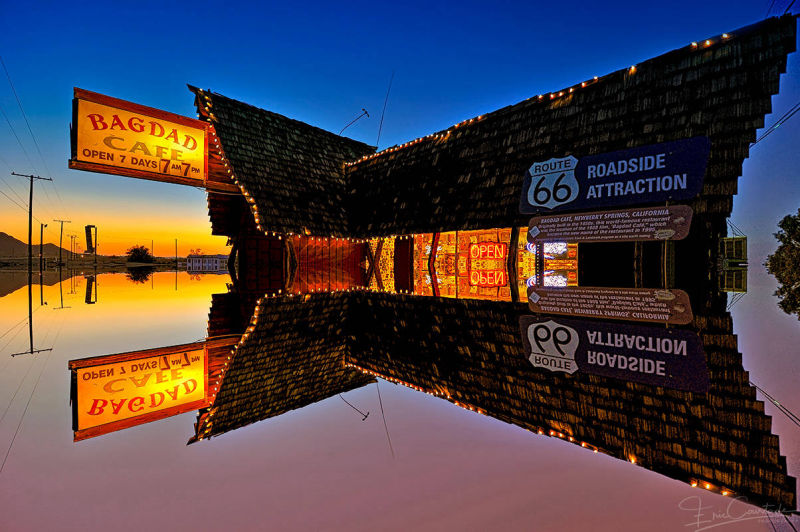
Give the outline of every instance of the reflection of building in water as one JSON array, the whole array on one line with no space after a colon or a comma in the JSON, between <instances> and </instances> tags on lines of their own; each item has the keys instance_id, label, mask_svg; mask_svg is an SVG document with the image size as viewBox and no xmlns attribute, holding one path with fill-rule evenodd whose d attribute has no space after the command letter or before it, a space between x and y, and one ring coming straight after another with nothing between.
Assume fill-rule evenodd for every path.
<instances>
[{"instance_id":1,"label":"reflection of building in water","mask_svg":"<svg viewBox=\"0 0 800 532\"><path fill-rule=\"evenodd\" d=\"M265 300L255 308L252 320L236 350L233 360L222 379L212 381L210 387L215 396L211 407L202 411L196 427L197 433L191 442L217 435L306 406L324 399L365 385L374 381L372 377L345 366L344 361L349 341L349 336L342 318L348 311L350 294L320 296L297 296Z\"/></svg>"},{"instance_id":2,"label":"reflection of building in water","mask_svg":"<svg viewBox=\"0 0 800 532\"><path fill-rule=\"evenodd\" d=\"M228 255L209 255L191 254L187 256L186 263L187 271L191 273L208 273L227 272Z\"/></svg>"},{"instance_id":3,"label":"reflection of building in water","mask_svg":"<svg viewBox=\"0 0 800 532\"><path fill-rule=\"evenodd\" d=\"M746 495L749 501L757 504L781 502L786 509L795 507L795 479L787 475L785 458L779 455L778 438L771 433L771 421L748 381L748 374L743 369L729 315L724 312L724 300L709 301L716 309L696 318L692 328L700 331L711 375L711 387L708 394L696 394L579 373L568 375L533 368L524 355L519 334L518 318L525 309L515 304L353 293L349 321L357 326L347 360L351 367L430 393L456 404L539 433L558 437L593 450L598 450L685 482L709 483L714 491Z\"/></svg>"}]
</instances>

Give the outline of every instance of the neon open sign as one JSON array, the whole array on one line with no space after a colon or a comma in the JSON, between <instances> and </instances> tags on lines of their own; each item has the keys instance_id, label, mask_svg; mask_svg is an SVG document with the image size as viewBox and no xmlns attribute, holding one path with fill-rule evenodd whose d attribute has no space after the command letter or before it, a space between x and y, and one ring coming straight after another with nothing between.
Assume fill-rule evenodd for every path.
<instances>
[{"instance_id":1,"label":"neon open sign","mask_svg":"<svg viewBox=\"0 0 800 532\"><path fill-rule=\"evenodd\" d=\"M494 287L505 286L508 282L508 276L505 263L508 256L508 247L505 243L487 242L482 242L469 245L470 265L469 282L471 286L488 287Z\"/></svg>"}]
</instances>

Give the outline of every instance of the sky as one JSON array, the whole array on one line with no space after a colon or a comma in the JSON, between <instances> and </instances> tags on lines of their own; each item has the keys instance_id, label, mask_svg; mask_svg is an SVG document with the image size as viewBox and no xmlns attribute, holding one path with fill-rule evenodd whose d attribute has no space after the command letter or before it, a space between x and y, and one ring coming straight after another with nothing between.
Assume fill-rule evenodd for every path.
<instances>
[{"instance_id":1,"label":"sky","mask_svg":"<svg viewBox=\"0 0 800 532\"><path fill-rule=\"evenodd\" d=\"M98 225L100 254L121 253L133 244L155 245L155 254L171 255L176 237L180 255L199 248L208 253L226 252L224 237L211 237L204 192L195 188L67 169L72 89L78 87L192 117L196 115L186 82L337 132L366 108L370 114L349 127L345 134L374 145L389 81L394 71L379 147L384 148L439 130L467 118L630 65L697 40L739 28L763 18L772 4L771 14L782 13L790 0L754 2L572 2L566 10L562 3L458 2L385 4L379 3L195 2L189 5L178 3L9 3L0 22L0 52L33 131L34 143L4 73L0 71L0 104L12 127L0 116L0 190L21 204L27 199L26 179L8 175L12 171L53 177L54 183L37 182L33 215L46 224L45 242L58 242L57 218L72 220L64 229L82 236L84 224ZM800 204L800 189L794 176L800 151L796 148L800 121L797 117L756 147L746 164L740 194L755 194L757 199L735 213L743 225L766 229ZM793 55L767 126L800 99L800 63ZM28 235L25 210L0 193L0 230L25 241Z\"/></svg>"}]
</instances>

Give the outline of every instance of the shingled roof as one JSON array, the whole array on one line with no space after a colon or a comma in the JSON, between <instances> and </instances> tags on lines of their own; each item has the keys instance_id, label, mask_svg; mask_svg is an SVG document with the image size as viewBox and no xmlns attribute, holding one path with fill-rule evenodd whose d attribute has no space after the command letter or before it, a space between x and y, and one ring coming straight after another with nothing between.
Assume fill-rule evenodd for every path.
<instances>
[{"instance_id":1,"label":"shingled roof","mask_svg":"<svg viewBox=\"0 0 800 532\"><path fill-rule=\"evenodd\" d=\"M704 199L691 204L697 213L712 209L729 213L743 161L766 114L771 111L771 96L778 92L780 74L785 72L787 55L796 49L796 18L789 14L686 46L623 70L520 102L409 143L371 155L347 167L349 197L358 203L348 212L354 237L522 225L528 220L517 211L524 173L533 162L571 154L577 157L697 136L709 136L712 146L704 187Z\"/></svg>"},{"instance_id":2,"label":"shingled roof","mask_svg":"<svg viewBox=\"0 0 800 532\"><path fill-rule=\"evenodd\" d=\"M705 183L705 200L693 203L694 212L731 210L730 194L735 193L743 162L765 115L771 111L771 96L778 92L780 74L785 72L787 55L796 48L796 18L790 14L685 46L623 70L520 102L420 139L373 154L374 148L289 118L193 87L199 115L213 123L238 185L250 195L252 212L259 214L258 224L267 232L346 236L371 236L520 225L527 220L517 212L520 185L531 162L569 154L581 156L702 135L711 138L712 148Z\"/></svg>"},{"instance_id":3,"label":"shingled roof","mask_svg":"<svg viewBox=\"0 0 800 532\"><path fill-rule=\"evenodd\" d=\"M302 297L274 298L256 307L256 312L222 380L213 385L212 393L216 392L212 409L201 413L197 425L197 434L190 442L217 435L306 406L324 399L365 385L375 380L371 377L343 365L347 341L343 318L348 312L348 300L344 294L312 297L306 302Z\"/></svg>"},{"instance_id":4,"label":"shingled roof","mask_svg":"<svg viewBox=\"0 0 800 532\"><path fill-rule=\"evenodd\" d=\"M373 152L375 148L354 140L340 136L296 120L237 101L215 93L189 86L196 96L196 106L201 117L212 122L238 185L251 196L269 231L302 234L307 231L313 234L343 236L348 233L344 199L345 189L343 163Z\"/></svg>"}]
</instances>

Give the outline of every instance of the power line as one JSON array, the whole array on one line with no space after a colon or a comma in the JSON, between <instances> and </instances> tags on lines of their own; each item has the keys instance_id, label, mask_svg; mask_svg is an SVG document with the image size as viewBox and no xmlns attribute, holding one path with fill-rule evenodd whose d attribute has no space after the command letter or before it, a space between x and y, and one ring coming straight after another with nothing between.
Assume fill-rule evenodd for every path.
<instances>
[{"instance_id":1,"label":"power line","mask_svg":"<svg viewBox=\"0 0 800 532\"><path fill-rule=\"evenodd\" d=\"M772 9L774 5L776 0L772 0L772 2L770 3L768 8L764 16L764 18L768 17L770 12Z\"/></svg>"},{"instance_id":2,"label":"power line","mask_svg":"<svg viewBox=\"0 0 800 532\"><path fill-rule=\"evenodd\" d=\"M0 416L0 422L1 424L9 410L17 394L21 388L31 370L35 364L35 358L28 367L28 369L21 380L18 386L5 409L2 416Z\"/></svg>"},{"instance_id":3,"label":"power line","mask_svg":"<svg viewBox=\"0 0 800 532\"><path fill-rule=\"evenodd\" d=\"M376 143L376 149L378 149L384 118L389 96L393 80L395 73L393 69L390 79L389 86L388 86L382 111Z\"/></svg>"},{"instance_id":4,"label":"power line","mask_svg":"<svg viewBox=\"0 0 800 532\"><path fill-rule=\"evenodd\" d=\"M44 167L46 175L52 178L52 176L45 159L42 153L38 142L33 132L30 124L12 80L9 72L1 56L0 57L0 65L2 65L4 71L28 130L35 147ZM45 186L43 190L47 199L55 210L58 211L61 209L56 208L54 203L50 197ZM53 182L54 191L58 194L55 184ZM64 206L62 201L61 206L62 210ZM59 202L61 197L59 193Z\"/></svg>"},{"instance_id":5,"label":"power line","mask_svg":"<svg viewBox=\"0 0 800 532\"><path fill-rule=\"evenodd\" d=\"M27 211L27 207L26 205L24 206L19 203L15 200L9 196L4 191L0 190L0 194L2 194L12 202L19 207L25 211Z\"/></svg>"},{"instance_id":6,"label":"power line","mask_svg":"<svg viewBox=\"0 0 800 532\"><path fill-rule=\"evenodd\" d=\"M758 390L773 404L796 425L800 427L800 418L779 402L763 389L751 381L749 381L750 385L754 386Z\"/></svg>"},{"instance_id":7,"label":"power line","mask_svg":"<svg viewBox=\"0 0 800 532\"><path fill-rule=\"evenodd\" d=\"M788 111L777 120L775 124L762 134L756 141L751 144L751 148L758 143L765 139L765 138L779 127L785 123L800 110L800 101Z\"/></svg>"},{"instance_id":8,"label":"power line","mask_svg":"<svg viewBox=\"0 0 800 532\"><path fill-rule=\"evenodd\" d=\"M386 435L388 443L391 453L393 460L395 457L395 453L392 444L388 429L381 397L378 380L376 378L376 388L381 412Z\"/></svg>"},{"instance_id":9,"label":"power line","mask_svg":"<svg viewBox=\"0 0 800 532\"><path fill-rule=\"evenodd\" d=\"M2 181L14 195L18 198L20 202L25 203L25 201L11 185L1 176L0 177L0 181Z\"/></svg>"},{"instance_id":10,"label":"power line","mask_svg":"<svg viewBox=\"0 0 800 532\"><path fill-rule=\"evenodd\" d=\"M2 106L0 104L0 114L2 114L6 121L12 133L17 141L25 156L30 166L34 172L38 173L36 168L26 150L9 119Z\"/></svg>"},{"instance_id":11,"label":"power line","mask_svg":"<svg viewBox=\"0 0 800 532\"><path fill-rule=\"evenodd\" d=\"M51 350L46 357L27 402L8 449L2 463L0 466L0 473L1 475L16 438L18 434L36 389L52 352Z\"/></svg>"},{"instance_id":12,"label":"power line","mask_svg":"<svg viewBox=\"0 0 800 532\"><path fill-rule=\"evenodd\" d=\"M52 178L52 176L47 166L45 158L43 156L38 143L29 122L13 83L7 68L1 56L0 57L0 64L3 68L17 103L29 132L37 151L46 171L46 175Z\"/></svg>"}]
</instances>

